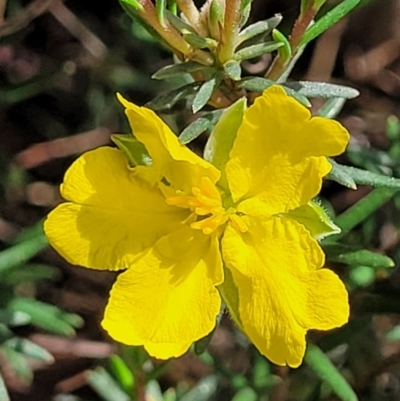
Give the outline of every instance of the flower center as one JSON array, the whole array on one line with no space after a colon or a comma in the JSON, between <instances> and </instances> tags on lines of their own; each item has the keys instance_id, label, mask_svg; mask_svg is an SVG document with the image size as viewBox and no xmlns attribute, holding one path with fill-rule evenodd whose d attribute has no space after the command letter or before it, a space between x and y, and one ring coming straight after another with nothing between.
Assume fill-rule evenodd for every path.
<instances>
[{"instance_id":1,"label":"flower center","mask_svg":"<svg viewBox=\"0 0 400 401\"><path fill-rule=\"evenodd\" d=\"M215 231L218 227L224 224L229 220L236 229L242 232L246 232L248 228L242 217L237 214L234 207L224 208L221 198L221 194L217 188L212 182L209 177L202 177L198 186L192 188L192 195L183 195L166 198L167 204L190 209L197 215L197 220L191 223L191 228L203 231L204 234L210 234Z\"/></svg>"}]
</instances>

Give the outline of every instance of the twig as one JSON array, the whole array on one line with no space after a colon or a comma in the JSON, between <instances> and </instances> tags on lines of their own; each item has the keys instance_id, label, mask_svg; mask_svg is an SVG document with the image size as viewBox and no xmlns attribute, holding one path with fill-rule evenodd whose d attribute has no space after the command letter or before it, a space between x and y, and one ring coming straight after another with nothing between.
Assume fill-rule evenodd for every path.
<instances>
[{"instance_id":1,"label":"twig","mask_svg":"<svg viewBox=\"0 0 400 401\"><path fill-rule=\"evenodd\" d=\"M63 0L36 0L28 6L25 10L3 22L0 16L0 38L6 36L13 34L26 27L31 21L47 11L52 3L61 1ZM5 6L6 0L0 0L0 13L1 17L3 14L1 9L3 5Z\"/></svg>"}]
</instances>

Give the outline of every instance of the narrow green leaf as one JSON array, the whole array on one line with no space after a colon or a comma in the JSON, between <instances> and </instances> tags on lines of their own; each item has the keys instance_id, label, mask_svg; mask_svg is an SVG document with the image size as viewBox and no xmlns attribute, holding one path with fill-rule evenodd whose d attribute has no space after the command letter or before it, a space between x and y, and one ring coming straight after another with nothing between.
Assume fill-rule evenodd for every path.
<instances>
[{"instance_id":1,"label":"narrow green leaf","mask_svg":"<svg viewBox=\"0 0 400 401\"><path fill-rule=\"evenodd\" d=\"M346 99L341 97L332 97L327 100L324 104L318 111L318 115L324 117L331 119L335 118L340 112L342 109L346 101Z\"/></svg>"},{"instance_id":2,"label":"narrow green leaf","mask_svg":"<svg viewBox=\"0 0 400 401\"><path fill-rule=\"evenodd\" d=\"M152 78L161 80L163 79L167 79L178 76L182 74L189 74L198 71L206 71L208 74L213 69L210 67L206 67L196 62L192 61L188 61L182 63L169 65L162 68L152 75Z\"/></svg>"},{"instance_id":3,"label":"narrow green leaf","mask_svg":"<svg viewBox=\"0 0 400 401\"><path fill-rule=\"evenodd\" d=\"M2 375L0 373L0 400L3 401L10 401L10 398L5 385Z\"/></svg>"},{"instance_id":4,"label":"narrow green leaf","mask_svg":"<svg viewBox=\"0 0 400 401\"><path fill-rule=\"evenodd\" d=\"M103 367L98 367L94 370L87 371L85 375L89 384L93 389L103 400L108 401L130 401L131 399L120 387L116 381L112 377Z\"/></svg>"},{"instance_id":5,"label":"narrow green leaf","mask_svg":"<svg viewBox=\"0 0 400 401\"><path fill-rule=\"evenodd\" d=\"M209 375L202 379L188 392L184 396L180 398L180 401L207 401L215 394L218 384L218 380L217 376L213 375Z\"/></svg>"},{"instance_id":6,"label":"narrow green leaf","mask_svg":"<svg viewBox=\"0 0 400 401\"><path fill-rule=\"evenodd\" d=\"M189 143L198 137L208 129L212 126L212 122L209 118L205 117L200 117L187 126L182 132L179 137L179 140L181 144L185 144Z\"/></svg>"},{"instance_id":7,"label":"narrow green leaf","mask_svg":"<svg viewBox=\"0 0 400 401\"><path fill-rule=\"evenodd\" d=\"M385 336L388 341L400 341L400 325L397 325L394 327L386 333L386 336Z\"/></svg>"},{"instance_id":8,"label":"narrow green leaf","mask_svg":"<svg viewBox=\"0 0 400 401\"><path fill-rule=\"evenodd\" d=\"M196 34L196 32L194 28L190 25L185 22L180 18L176 15L167 10L166 12L166 16L168 20L175 29L182 33L184 32L188 33L189 32Z\"/></svg>"},{"instance_id":9,"label":"narrow green leaf","mask_svg":"<svg viewBox=\"0 0 400 401\"><path fill-rule=\"evenodd\" d=\"M393 115L392 115L387 118L386 125L386 130L388 138L392 141L392 142L397 141L400 139L400 122L397 116Z\"/></svg>"},{"instance_id":10,"label":"narrow green leaf","mask_svg":"<svg viewBox=\"0 0 400 401\"><path fill-rule=\"evenodd\" d=\"M204 353L207 349L211 341L216 329L216 326L209 334L199 340L197 340L194 344L194 352L196 355L200 355Z\"/></svg>"},{"instance_id":11,"label":"narrow green leaf","mask_svg":"<svg viewBox=\"0 0 400 401\"><path fill-rule=\"evenodd\" d=\"M26 325L30 323L31 319L29 315L23 312L19 311L10 311L6 309L0 309L0 323L5 325L9 327L16 327Z\"/></svg>"},{"instance_id":12,"label":"narrow green leaf","mask_svg":"<svg viewBox=\"0 0 400 401\"><path fill-rule=\"evenodd\" d=\"M177 4L176 0L168 0L168 9L172 14L177 15L178 10L177 8Z\"/></svg>"},{"instance_id":13,"label":"narrow green leaf","mask_svg":"<svg viewBox=\"0 0 400 401\"><path fill-rule=\"evenodd\" d=\"M156 10L158 19L161 25L164 27L166 26L166 19L165 15L166 7L166 0L156 0L155 4L156 6Z\"/></svg>"},{"instance_id":14,"label":"narrow green leaf","mask_svg":"<svg viewBox=\"0 0 400 401\"><path fill-rule=\"evenodd\" d=\"M0 350L5 354L5 358L7 362L10 366L18 378L27 384L31 383L33 379L33 373L31 369L25 356L4 344L1 344Z\"/></svg>"},{"instance_id":15,"label":"narrow green leaf","mask_svg":"<svg viewBox=\"0 0 400 401\"><path fill-rule=\"evenodd\" d=\"M80 327L84 321L77 315L66 313L55 306L28 298L20 298L14 298L7 306L7 310L14 312L18 311L29 315L31 319L31 323L50 332L57 334L68 336L73 336L75 332L73 327Z\"/></svg>"},{"instance_id":16,"label":"narrow green leaf","mask_svg":"<svg viewBox=\"0 0 400 401\"><path fill-rule=\"evenodd\" d=\"M285 90L287 94L295 99L300 103L306 107L308 108L311 107L311 104L307 97L300 93L290 88L283 86L281 87Z\"/></svg>"},{"instance_id":17,"label":"narrow green leaf","mask_svg":"<svg viewBox=\"0 0 400 401\"><path fill-rule=\"evenodd\" d=\"M24 338L15 337L5 341L4 345L13 349L26 357L42 361L48 363L54 362L54 358L48 351L34 343Z\"/></svg>"},{"instance_id":18,"label":"narrow green leaf","mask_svg":"<svg viewBox=\"0 0 400 401\"><path fill-rule=\"evenodd\" d=\"M130 6L134 8L136 10L141 11L143 10L143 6L141 4L138 0L120 0L121 3L125 3Z\"/></svg>"},{"instance_id":19,"label":"narrow green leaf","mask_svg":"<svg viewBox=\"0 0 400 401\"><path fill-rule=\"evenodd\" d=\"M213 127L219 120L224 110L215 110L215 111L205 114L197 119L186 127L179 136L179 140L181 144L186 144L190 142L195 139L203 133Z\"/></svg>"},{"instance_id":20,"label":"narrow green leaf","mask_svg":"<svg viewBox=\"0 0 400 401\"><path fill-rule=\"evenodd\" d=\"M1 275L1 282L12 287L20 284L28 282L32 282L45 279L50 280L55 278L59 276L60 274L59 270L52 266L41 264L25 264L27 265L20 266L16 269L9 270Z\"/></svg>"},{"instance_id":21,"label":"narrow green leaf","mask_svg":"<svg viewBox=\"0 0 400 401\"><path fill-rule=\"evenodd\" d=\"M365 287L373 283L376 277L376 273L373 267L360 265L352 268L349 273L349 283L350 287Z\"/></svg>"},{"instance_id":22,"label":"narrow green leaf","mask_svg":"<svg viewBox=\"0 0 400 401\"><path fill-rule=\"evenodd\" d=\"M237 46L250 39L261 34L267 34L271 32L275 28L278 26L282 19L282 15L277 15L273 17L263 21L259 21L249 26L242 30L238 36L237 41Z\"/></svg>"},{"instance_id":23,"label":"narrow green leaf","mask_svg":"<svg viewBox=\"0 0 400 401\"><path fill-rule=\"evenodd\" d=\"M332 363L326 355L314 344L309 344L306 351L304 359L305 363L314 371L321 380L330 385L334 393L343 401L359 401L355 393L349 384L336 367Z\"/></svg>"},{"instance_id":24,"label":"narrow green leaf","mask_svg":"<svg viewBox=\"0 0 400 401\"><path fill-rule=\"evenodd\" d=\"M0 276L11 269L15 268L24 263L34 256L43 249L48 246L48 242L44 234L42 234L15 245L1 252L0 253Z\"/></svg>"},{"instance_id":25,"label":"narrow green leaf","mask_svg":"<svg viewBox=\"0 0 400 401\"><path fill-rule=\"evenodd\" d=\"M341 165L335 162L332 163L333 160L330 160L334 171L330 173L329 178L332 179L331 176L333 174L340 174L351 178L355 184L365 185L369 185L377 188L400 189L400 179L387 176L360 169L354 167Z\"/></svg>"},{"instance_id":26,"label":"narrow green leaf","mask_svg":"<svg viewBox=\"0 0 400 401\"><path fill-rule=\"evenodd\" d=\"M136 167L137 165L150 166L153 162L144 145L136 139L133 135L129 134L112 134L111 139L117 146L125 155L131 167Z\"/></svg>"},{"instance_id":27,"label":"narrow green leaf","mask_svg":"<svg viewBox=\"0 0 400 401\"><path fill-rule=\"evenodd\" d=\"M278 49L283 46L283 43L269 42L265 42L267 43L258 44L246 47L236 52L234 56L235 60L240 61L255 58L267 53L270 53Z\"/></svg>"},{"instance_id":28,"label":"narrow green leaf","mask_svg":"<svg viewBox=\"0 0 400 401\"><path fill-rule=\"evenodd\" d=\"M238 391L232 399L231 401L257 401L259 398L255 390L250 387L244 387Z\"/></svg>"},{"instance_id":29,"label":"narrow green leaf","mask_svg":"<svg viewBox=\"0 0 400 401\"><path fill-rule=\"evenodd\" d=\"M328 29L340 20L359 4L361 0L344 0L337 6L331 10L322 17L306 30L300 42L298 48L305 45L317 37Z\"/></svg>"},{"instance_id":30,"label":"narrow green leaf","mask_svg":"<svg viewBox=\"0 0 400 401\"><path fill-rule=\"evenodd\" d=\"M288 82L284 85L307 97L312 98L316 98L320 97L325 98L340 97L348 99L351 99L359 96L359 92L356 89L341 85L332 84L320 82L302 81L297 82Z\"/></svg>"},{"instance_id":31,"label":"narrow green leaf","mask_svg":"<svg viewBox=\"0 0 400 401\"><path fill-rule=\"evenodd\" d=\"M187 43L188 43L193 47L197 49L215 49L218 45L217 41L213 39L205 37L202 37L196 34L190 32L186 34L184 31L183 36Z\"/></svg>"},{"instance_id":32,"label":"narrow green leaf","mask_svg":"<svg viewBox=\"0 0 400 401\"><path fill-rule=\"evenodd\" d=\"M126 392L131 392L134 386L135 382L135 378L132 372L129 368L125 363L122 358L117 355L113 355L110 359L110 367L119 384L120 384Z\"/></svg>"},{"instance_id":33,"label":"narrow green leaf","mask_svg":"<svg viewBox=\"0 0 400 401\"><path fill-rule=\"evenodd\" d=\"M249 91L262 92L266 89L275 84L276 84L274 81L267 79L259 77L255 77L251 78L245 78L241 80L238 84L238 87L245 89Z\"/></svg>"},{"instance_id":34,"label":"narrow green leaf","mask_svg":"<svg viewBox=\"0 0 400 401\"><path fill-rule=\"evenodd\" d=\"M153 101L148 102L146 106L156 111L164 109L168 109L175 105L179 101L185 99L190 95L196 93L199 89L201 84L198 82L192 82L165 94L159 96L152 100Z\"/></svg>"},{"instance_id":35,"label":"narrow green leaf","mask_svg":"<svg viewBox=\"0 0 400 401\"><path fill-rule=\"evenodd\" d=\"M352 189L357 189L357 186L355 181L352 177L352 176L347 173L345 169L341 168L345 166L343 166L337 163L332 159L329 159L329 163L330 162L332 166L332 170L330 172L326 177L326 179L331 179L329 180L335 181L342 185Z\"/></svg>"},{"instance_id":36,"label":"narrow green leaf","mask_svg":"<svg viewBox=\"0 0 400 401\"><path fill-rule=\"evenodd\" d=\"M272 36L275 42L283 44L282 45L278 50L278 55L285 63L292 58L292 51L290 43L287 37L283 34L277 29L272 30Z\"/></svg>"},{"instance_id":37,"label":"narrow green leaf","mask_svg":"<svg viewBox=\"0 0 400 401\"><path fill-rule=\"evenodd\" d=\"M344 244L324 242L323 244L323 248L327 256L328 260L332 261L346 264L351 265L362 265L371 267L376 268L389 268L394 267L394 263L392 259L384 255L367 250L358 250Z\"/></svg>"},{"instance_id":38,"label":"narrow green leaf","mask_svg":"<svg viewBox=\"0 0 400 401\"><path fill-rule=\"evenodd\" d=\"M400 190L396 190L384 188L377 188L372 191L366 196L339 216L335 222L342 230L341 234L335 235L335 240L345 236L349 231L367 218L390 199Z\"/></svg>"},{"instance_id":39,"label":"narrow green leaf","mask_svg":"<svg viewBox=\"0 0 400 401\"><path fill-rule=\"evenodd\" d=\"M192 108L193 113L195 113L205 106L210 99L213 93L219 82L219 80L215 77L213 77L213 78L203 83L193 99Z\"/></svg>"},{"instance_id":40,"label":"narrow green leaf","mask_svg":"<svg viewBox=\"0 0 400 401\"><path fill-rule=\"evenodd\" d=\"M241 66L239 62L235 60L230 60L224 64L224 70L229 77L233 80L235 81L239 81L241 77Z\"/></svg>"},{"instance_id":41,"label":"narrow green leaf","mask_svg":"<svg viewBox=\"0 0 400 401\"><path fill-rule=\"evenodd\" d=\"M162 393L161 388L157 380L150 380L146 385L145 394L146 392L146 399L153 401L164 401L164 398Z\"/></svg>"}]
</instances>

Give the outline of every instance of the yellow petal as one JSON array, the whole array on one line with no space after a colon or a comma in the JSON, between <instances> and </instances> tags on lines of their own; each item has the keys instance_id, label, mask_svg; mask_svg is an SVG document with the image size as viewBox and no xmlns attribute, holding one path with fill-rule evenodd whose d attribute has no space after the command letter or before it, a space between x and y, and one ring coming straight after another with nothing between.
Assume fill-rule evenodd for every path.
<instances>
[{"instance_id":1,"label":"yellow petal","mask_svg":"<svg viewBox=\"0 0 400 401\"><path fill-rule=\"evenodd\" d=\"M144 144L153 161L153 166L149 167L138 166L137 171L148 180L153 183L160 180L165 177L167 181L173 185L175 189L190 192L192 187L198 184L201 177L208 176L214 184L219 179L220 173L214 166L198 156L185 146L180 144L177 137L163 121L151 110L145 107L140 107L125 100L122 96L118 94L118 99L126 109L125 113L127 116L135 137Z\"/></svg>"},{"instance_id":2,"label":"yellow petal","mask_svg":"<svg viewBox=\"0 0 400 401\"><path fill-rule=\"evenodd\" d=\"M303 201L305 189L300 187L304 183L298 177L310 174L307 186L311 186L308 192L315 194L319 190L321 183L321 177L329 172L330 167L324 156L332 156L343 152L349 138L347 131L337 122L319 117L311 118L310 112L295 100L287 96L283 89L278 86L273 86L265 91L262 96L258 97L253 105L245 111L243 122L239 130L226 167L226 173L234 201L255 196L262 192L270 210L271 215L285 210L278 210L274 203L286 206L289 202L297 208Z\"/></svg>"},{"instance_id":3,"label":"yellow petal","mask_svg":"<svg viewBox=\"0 0 400 401\"><path fill-rule=\"evenodd\" d=\"M161 239L126 271L119 276L112 289L102 325L114 340L130 345L143 345L150 355L160 359L165 359L179 356L186 352L192 343L210 333L215 326L221 303L218 292L215 287L223 281L222 265L217 236L207 236L193 230L186 228Z\"/></svg>"},{"instance_id":4,"label":"yellow petal","mask_svg":"<svg viewBox=\"0 0 400 401\"><path fill-rule=\"evenodd\" d=\"M188 216L188 211L167 205L163 196L157 188L152 189L135 175L128 167L126 158L120 150L104 147L84 154L67 170L61 189L61 194L68 202L60 205L50 213L45 223L45 231L51 245L70 263L88 267L115 270L128 267L139 253L151 246L165 234L181 228L182 221Z\"/></svg>"},{"instance_id":5,"label":"yellow petal","mask_svg":"<svg viewBox=\"0 0 400 401\"><path fill-rule=\"evenodd\" d=\"M222 251L224 263L232 271L232 277L238 292L240 321L245 332L261 353L278 365L300 366L306 347L305 336L308 329L329 329L343 325L348 319L348 303L346 290L337 276L328 270L320 269L324 262L324 256L318 244L304 227L294 221L274 217L264 221L252 222L247 233L241 233L228 225L222 241Z\"/></svg>"}]
</instances>

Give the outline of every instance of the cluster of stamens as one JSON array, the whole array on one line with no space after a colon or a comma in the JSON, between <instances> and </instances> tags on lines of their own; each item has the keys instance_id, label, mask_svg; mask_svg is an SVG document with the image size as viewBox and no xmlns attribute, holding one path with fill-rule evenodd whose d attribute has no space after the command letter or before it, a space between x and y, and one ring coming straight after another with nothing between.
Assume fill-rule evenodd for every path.
<instances>
[{"instance_id":1,"label":"cluster of stamens","mask_svg":"<svg viewBox=\"0 0 400 401\"><path fill-rule=\"evenodd\" d=\"M202 230L204 234L211 234L220 226L224 224L229 220L236 229L242 232L246 232L248 228L242 218L236 214L235 208L231 207L225 209L222 202L220 193L218 189L210 179L209 177L202 177L198 186L192 188L192 195L180 195L167 198L166 201L169 205L173 205L184 208L188 208L194 212L198 217L196 221L191 223L191 228L198 230Z\"/></svg>"}]
</instances>

